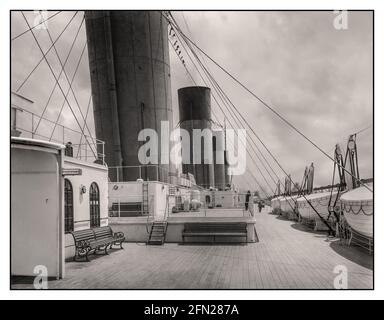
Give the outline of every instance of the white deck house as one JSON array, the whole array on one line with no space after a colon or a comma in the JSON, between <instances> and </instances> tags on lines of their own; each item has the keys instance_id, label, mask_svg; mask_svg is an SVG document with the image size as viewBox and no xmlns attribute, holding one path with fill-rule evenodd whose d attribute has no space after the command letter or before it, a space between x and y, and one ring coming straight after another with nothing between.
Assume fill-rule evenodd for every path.
<instances>
[{"instance_id":1,"label":"white deck house","mask_svg":"<svg viewBox=\"0 0 384 320\"><path fill-rule=\"evenodd\" d=\"M14 95L12 101L11 174L11 232L12 236L11 245L11 275L33 276L35 267L41 265L47 268L48 276L60 278L65 276L65 260L74 257L73 237L70 232L100 226L108 226L108 169L103 159L103 154L97 152L96 145L103 143L93 137L88 137L94 144L84 142L67 149L65 145L66 141L78 141L75 136L75 131L59 125L57 131L62 134L61 141L35 132L34 128L40 119L47 123L52 123L48 120L40 118L26 109L20 103L30 100Z\"/></svg>"}]
</instances>

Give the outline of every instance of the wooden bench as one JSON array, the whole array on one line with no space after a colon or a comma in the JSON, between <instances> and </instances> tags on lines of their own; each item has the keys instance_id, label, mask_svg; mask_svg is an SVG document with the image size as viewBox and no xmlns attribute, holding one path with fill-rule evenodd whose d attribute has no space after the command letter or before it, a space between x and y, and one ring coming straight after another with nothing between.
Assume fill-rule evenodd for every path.
<instances>
[{"instance_id":1,"label":"wooden bench","mask_svg":"<svg viewBox=\"0 0 384 320\"><path fill-rule=\"evenodd\" d=\"M99 251L103 250L106 255L108 255L108 248L112 249L113 245L120 245L120 248L123 249L122 244L126 238L122 232L113 233L112 229L108 226L106 227L100 227L92 229L83 230L71 232L75 242L75 246L76 250L74 258L74 261L77 261L77 258L85 257L86 261L90 262L89 261L88 255L92 253L95 254Z\"/></svg>"},{"instance_id":2,"label":"wooden bench","mask_svg":"<svg viewBox=\"0 0 384 320\"><path fill-rule=\"evenodd\" d=\"M229 237L240 238L245 239L245 243L249 242L248 241L247 232L247 223L240 222L232 223L210 223L184 223L184 229L182 233L183 244L186 237L208 237L212 239L212 242L216 242L216 237Z\"/></svg>"}]
</instances>

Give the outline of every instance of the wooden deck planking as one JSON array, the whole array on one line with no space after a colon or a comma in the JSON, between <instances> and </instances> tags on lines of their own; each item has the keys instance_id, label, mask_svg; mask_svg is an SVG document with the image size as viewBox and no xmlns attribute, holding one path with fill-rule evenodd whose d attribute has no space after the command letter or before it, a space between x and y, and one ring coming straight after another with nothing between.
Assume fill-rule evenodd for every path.
<instances>
[{"instance_id":1,"label":"wooden deck planking","mask_svg":"<svg viewBox=\"0 0 384 320\"><path fill-rule=\"evenodd\" d=\"M357 248L341 247L329 240L324 233L314 233L290 221L283 220L263 212L256 214L256 228L260 242L246 245L189 245L167 244L163 246L146 246L141 244L125 243L125 250L113 250L110 255L93 257L91 263L73 262L67 264L67 278L49 282L49 288L56 289L68 288L75 289L230 289L333 289L334 270L335 265L345 265L348 269L348 280L350 289L368 289L373 287L373 273L370 267L372 257ZM31 283L16 282L11 286L15 289L31 288Z\"/></svg>"}]
</instances>

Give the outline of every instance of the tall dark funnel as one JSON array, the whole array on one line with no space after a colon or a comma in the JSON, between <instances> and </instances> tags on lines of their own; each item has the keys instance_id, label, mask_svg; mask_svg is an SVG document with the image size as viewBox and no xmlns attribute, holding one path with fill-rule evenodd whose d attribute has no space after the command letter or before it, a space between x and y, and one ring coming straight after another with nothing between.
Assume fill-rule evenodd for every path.
<instances>
[{"instance_id":1,"label":"tall dark funnel","mask_svg":"<svg viewBox=\"0 0 384 320\"><path fill-rule=\"evenodd\" d=\"M119 171L110 168L110 178L114 182L118 173L120 180L130 181L135 180L141 176L144 180L154 180L167 181L169 165L161 165L157 167L143 167L139 171L138 151L143 142L138 142L138 133L145 128L150 128L156 130L160 139L160 128L161 121L169 121L171 130L173 129L172 118L170 70L168 44L167 23L161 12L149 11L86 11L85 16L90 70L96 134L98 139L105 141L105 147L106 161L109 167L122 166L130 166ZM160 147L157 156L160 164Z\"/></svg>"},{"instance_id":2,"label":"tall dark funnel","mask_svg":"<svg viewBox=\"0 0 384 320\"><path fill-rule=\"evenodd\" d=\"M211 106L210 89L206 87L199 87L189 87L178 89L179 114L180 118L180 128L188 131L191 139L190 142L190 150L191 164L183 164L183 173L192 173L195 177L196 183L205 188L214 187L214 169L213 164L203 164L204 154L204 150L201 150L202 155L201 164L192 164L195 151L193 147L194 143L193 138L193 129L211 129Z\"/></svg>"}]
</instances>

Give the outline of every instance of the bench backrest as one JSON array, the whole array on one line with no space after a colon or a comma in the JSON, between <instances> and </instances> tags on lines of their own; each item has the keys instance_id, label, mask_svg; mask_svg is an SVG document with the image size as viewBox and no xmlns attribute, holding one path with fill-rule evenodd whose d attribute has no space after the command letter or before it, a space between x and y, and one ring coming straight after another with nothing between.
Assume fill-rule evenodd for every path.
<instances>
[{"instance_id":1,"label":"bench backrest","mask_svg":"<svg viewBox=\"0 0 384 320\"><path fill-rule=\"evenodd\" d=\"M112 229L108 226L104 227L102 227L94 228L93 231L96 239L100 239L109 238L113 236L113 234Z\"/></svg>"},{"instance_id":2,"label":"bench backrest","mask_svg":"<svg viewBox=\"0 0 384 320\"><path fill-rule=\"evenodd\" d=\"M85 240L95 240L95 235L93 231L94 230L88 229L84 230L83 230L71 232L72 236L73 235L75 242L77 242Z\"/></svg>"},{"instance_id":3,"label":"bench backrest","mask_svg":"<svg viewBox=\"0 0 384 320\"><path fill-rule=\"evenodd\" d=\"M246 232L247 230L247 223L237 222L239 223L185 223L184 228L184 232L239 232Z\"/></svg>"}]
</instances>

